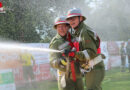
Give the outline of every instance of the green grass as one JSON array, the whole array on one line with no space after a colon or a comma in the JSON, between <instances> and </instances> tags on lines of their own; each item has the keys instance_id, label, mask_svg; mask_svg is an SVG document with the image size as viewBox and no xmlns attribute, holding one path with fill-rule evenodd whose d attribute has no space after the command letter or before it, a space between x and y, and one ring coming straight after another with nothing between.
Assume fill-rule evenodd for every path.
<instances>
[{"instance_id":1,"label":"green grass","mask_svg":"<svg viewBox=\"0 0 130 90\"><path fill-rule=\"evenodd\" d=\"M120 72L120 68L114 68L108 71L106 71L106 75L102 84L103 90L130 90L130 74L127 69L125 72Z\"/></svg>"},{"instance_id":2,"label":"green grass","mask_svg":"<svg viewBox=\"0 0 130 90\"><path fill-rule=\"evenodd\" d=\"M33 85L28 84L22 85L16 88L16 90L58 90L57 81L56 80L53 80L49 81L45 81L37 82L33 83Z\"/></svg>"},{"instance_id":3,"label":"green grass","mask_svg":"<svg viewBox=\"0 0 130 90\"><path fill-rule=\"evenodd\" d=\"M130 72L129 74L128 70L125 72L120 72L120 68L112 68L111 70L107 71L106 70L106 74L103 83L102 81L102 86L103 90L130 90ZM36 81L35 86L37 86L36 88L32 87L27 87L30 85L26 85L22 87L17 87L17 90L58 90L57 83L57 81L55 80L51 80L53 81L45 81L37 82Z\"/></svg>"}]
</instances>

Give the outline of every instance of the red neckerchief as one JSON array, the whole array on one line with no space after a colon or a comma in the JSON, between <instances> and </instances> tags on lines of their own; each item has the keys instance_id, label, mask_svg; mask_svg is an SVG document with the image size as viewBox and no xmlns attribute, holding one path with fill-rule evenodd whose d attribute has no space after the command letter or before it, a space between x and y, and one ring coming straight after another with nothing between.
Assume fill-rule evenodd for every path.
<instances>
[{"instance_id":1,"label":"red neckerchief","mask_svg":"<svg viewBox=\"0 0 130 90\"><path fill-rule=\"evenodd\" d=\"M75 69L74 62L76 61L72 60L71 60L70 64L71 66L72 78L74 82L76 82L76 78ZM71 45L71 50L74 46L74 45L72 41L71 40L71 36L69 32L68 35L67 39L69 42L70 47Z\"/></svg>"},{"instance_id":2,"label":"red neckerchief","mask_svg":"<svg viewBox=\"0 0 130 90\"><path fill-rule=\"evenodd\" d=\"M99 40L99 45L97 49L97 54L101 54L100 42L100 39L97 35L97 39Z\"/></svg>"}]
</instances>

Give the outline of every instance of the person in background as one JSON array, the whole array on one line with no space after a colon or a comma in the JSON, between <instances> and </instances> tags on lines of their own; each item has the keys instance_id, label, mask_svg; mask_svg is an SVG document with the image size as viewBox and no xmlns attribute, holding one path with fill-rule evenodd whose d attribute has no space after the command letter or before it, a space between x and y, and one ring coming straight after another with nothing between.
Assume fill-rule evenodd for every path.
<instances>
[{"instance_id":1,"label":"person in background","mask_svg":"<svg viewBox=\"0 0 130 90\"><path fill-rule=\"evenodd\" d=\"M128 64L129 73L130 71L130 38L127 43L126 49L128 57L128 62L129 66Z\"/></svg>"},{"instance_id":2,"label":"person in background","mask_svg":"<svg viewBox=\"0 0 130 90\"><path fill-rule=\"evenodd\" d=\"M120 52L121 58L121 72L125 72L126 59L126 55L125 42L124 42L122 43L121 44Z\"/></svg>"},{"instance_id":3,"label":"person in background","mask_svg":"<svg viewBox=\"0 0 130 90\"><path fill-rule=\"evenodd\" d=\"M33 81L32 80L36 79L34 78L33 65L35 65L35 61L34 58L30 52L26 50L23 50L21 54L20 52L20 62L22 63L23 69L23 75L25 82L28 82L26 83L30 85L30 87L34 87L35 86Z\"/></svg>"}]
</instances>

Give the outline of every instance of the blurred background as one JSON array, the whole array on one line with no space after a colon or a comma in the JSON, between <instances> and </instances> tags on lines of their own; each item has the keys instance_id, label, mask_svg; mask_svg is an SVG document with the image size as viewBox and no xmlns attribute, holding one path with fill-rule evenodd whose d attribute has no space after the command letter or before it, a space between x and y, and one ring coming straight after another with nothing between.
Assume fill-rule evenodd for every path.
<instances>
[{"instance_id":1,"label":"blurred background","mask_svg":"<svg viewBox=\"0 0 130 90\"><path fill-rule=\"evenodd\" d=\"M101 46L102 52L107 56L106 60L104 60L106 72L105 78L102 84L103 90L130 90L130 76L129 69L130 59L129 61L130 53L130 0L0 0L0 58L0 90L58 90L56 79L57 81L57 75L56 70L52 69L49 64L49 52L33 51L27 51L20 49L15 49L7 50L7 48L3 49L2 43L5 42L4 46L12 44L16 47L16 43L22 46L27 46L35 48L48 48L50 40L55 36L56 32L53 28L54 19L58 16L62 15L66 15L68 10L72 8L80 8L83 14L87 18L85 23L93 29L100 37L102 41ZM31 58L27 65L23 63L22 59L25 58L26 54ZM24 74L29 71L31 76ZM26 68L26 66L30 66L30 68ZM22 56L23 52L25 54Z\"/></svg>"}]
</instances>

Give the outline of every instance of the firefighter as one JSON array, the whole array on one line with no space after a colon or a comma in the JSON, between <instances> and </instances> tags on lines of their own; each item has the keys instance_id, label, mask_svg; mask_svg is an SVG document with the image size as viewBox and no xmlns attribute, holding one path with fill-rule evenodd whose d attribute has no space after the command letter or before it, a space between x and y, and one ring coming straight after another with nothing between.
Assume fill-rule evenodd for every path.
<instances>
[{"instance_id":1,"label":"firefighter","mask_svg":"<svg viewBox=\"0 0 130 90\"><path fill-rule=\"evenodd\" d=\"M81 74L80 69L79 62L72 60L70 63L69 67L71 67L68 73L69 73L69 77L67 78L66 74L66 70L67 64L66 58L64 58L62 53L58 53L52 52L50 54L50 63L51 67L57 69L58 71L58 86L59 90L84 90L83 87L83 83ZM68 22L67 22L65 17L63 16L59 17L58 16L55 20L54 28L56 29L57 33L55 37L51 40L49 48L57 50L61 50L65 48L71 47L72 50L73 44L71 41L71 37L72 38L69 32L68 31L70 28L70 26ZM65 47L63 47L65 43L69 42L67 43L70 43Z\"/></svg>"},{"instance_id":2,"label":"firefighter","mask_svg":"<svg viewBox=\"0 0 130 90\"><path fill-rule=\"evenodd\" d=\"M120 51L121 59L121 72L124 72L125 71L126 59L126 52L125 45L124 41L121 45Z\"/></svg>"},{"instance_id":3,"label":"firefighter","mask_svg":"<svg viewBox=\"0 0 130 90\"><path fill-rule=\"evenodd\" d=\"M126 50L127 50L128 60L128 65L129 63L128 68L130 73L130 38L127 43Z\"/></svg>"},{"instance_id":4,"label":"firefighter","mask_svg":"<svg viewBox=\"0 0 130 90\"><path fill-rule=\"evenodd\" d=\"M94 67L94 62L93 58L94 58L99 54L101 53L100 46L100 40L96 33L95 32L91 30L91 28L87 26L84 22L86 19L86 17L82 15L81 10L76 8L72 8L74 9L70 9L68 12L66 20L68 21L70 25L75 31L75 34L74 32L73 36L78 39L79 45L79 51L77 52L75 52L75 56L73 57L75 57L80 61L81 67L87 62L89 61L88 65L93 68L92 69L90 72L86 71L86 69L84 69L85 75L84 74L85 78L85 79L87 90L102 90L101 86L101 82L103 81L105 73L105 70L103 61L102 61L96 65Z\"/></svg>"},{"instance_id":5,"label":"firefighter","mask_svg":"<svg viewBox=\"0 0 130 90\"><path fill-rule=\"evenodd\" d=\"M36 88L35 82L33 82L31 81L35 79L35 78L33 70L33 66L35 65L35 60L33 56L29 51L25 50L24 51L23 50L21 54L20 52L20 58L19 62L22 63L23 67L23 76L25 81L29 83L30 86Z\"/></svg>"}]
</instances>

